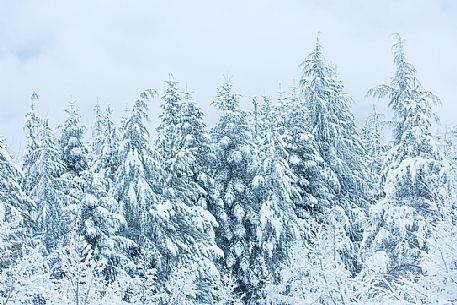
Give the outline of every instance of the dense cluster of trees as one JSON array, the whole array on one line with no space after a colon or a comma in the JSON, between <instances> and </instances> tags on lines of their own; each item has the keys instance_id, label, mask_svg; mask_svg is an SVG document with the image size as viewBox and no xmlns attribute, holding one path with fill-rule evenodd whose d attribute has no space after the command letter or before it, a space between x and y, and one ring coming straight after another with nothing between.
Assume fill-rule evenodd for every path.
<instances>
[{"instance_id":1,"label":"dense cluster of trees","mask_svg":"<svg viewBox=\"0 0 457 305\"><path fill-rule=\"evenodd\" d=\"M149 89L141 93L119 126L114 123L110 106L104 112L97 103L90 141L75 104L71 102L66 109L66 119L56 132L36 111L37 94L33 95L25 126L27 144L20 166L14 163L4 144L0 141L0 304L7 304L289 304L457 304L457 261L456 132L449 131L436 137L433 133L436 117L431 108L440 99L423 88L412 65L406 60L403 41L398 35L394 48L395 74L389 83L372 88L367 95L387 100L393 115L388 122L374 109L359 133L350 109L351 101L333 67L326 62L319 39L314 49L303 61L299 84L273 101L267 96L253 100L254 111L248 112L240 108L240 95L234 92L229 79L220 86L213 104L222 115L211 131L206 128L203 113L189 93L180 91L175 81L167 81L164 94ZM161 99L162 110L154 141L150 141L148 104L151 99ZM384 127L393 129L393 140L382 138Z\"/></svg>"}]
</instances>

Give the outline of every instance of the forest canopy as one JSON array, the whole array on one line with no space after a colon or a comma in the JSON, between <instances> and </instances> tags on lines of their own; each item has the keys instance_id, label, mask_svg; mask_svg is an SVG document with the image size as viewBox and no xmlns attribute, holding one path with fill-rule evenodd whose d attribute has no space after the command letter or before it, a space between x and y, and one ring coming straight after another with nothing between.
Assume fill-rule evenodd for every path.
<instances>
[{"instance_id":1,"label":"forest canopy","mask_svg":"<svg viewBox=\"0 0 457 305\"><path fill-rule=\"evenodd\" d=\"M12 158L4 142L0 141L0 304L220 304L457 304L457 174L457 128L436 133L438 118L432 109L441 100L421 84L414 66L407 59L404 40L397 34L392 50L394 72L389 82L369 89L367 94L388 106L392 117L377 112L375 105L362 126L357 125L351 110L352 101L334 67L327 60L319 38L301 64L297 85L276 97L262 96L252 99L252 111L245 111L229 77L216 90L212 106L221 113L217 123L209 128L205 123L205 114L187 89L183 91L178 82L170 78L163 93L149 88L140 93L118 125L113 119L114 106L95 104L93 125L83 126L77 103L71 101L65 109L65 120L55 129L40 112L39 95L33 92L25 119L26 145L18 165ZM160 100L161 114L150 114L149 104ZM149 129L151 115L160 117L155 132Z\"/></svg>"}]
</instances>

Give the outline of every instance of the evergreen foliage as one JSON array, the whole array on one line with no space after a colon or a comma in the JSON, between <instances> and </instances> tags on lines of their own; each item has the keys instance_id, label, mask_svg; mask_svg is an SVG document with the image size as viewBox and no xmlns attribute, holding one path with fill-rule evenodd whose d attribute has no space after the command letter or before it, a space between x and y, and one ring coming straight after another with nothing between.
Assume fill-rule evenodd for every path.
<instances>
[{"instance_id":1,"label":"evergreen foliage","mask_svg":"<svg viewBox=\"0 0 457 305\"><path fill-rule=\"evenodd\" d=\"M248 300L261 283L264 264L261 260L257 229L260 224L259 212L260 208L259 204L254 200L255 196L251 186L255 174L253 133L248 123L248 113L239 109L239 101L240 95L232 92L232 83L227 79L219 89L213 105L224 112L212 132L212 136L215 147L216 162L213 169L217 201L208 208L215 216L219 224L216 233L216 240L218 245L224 252L223 267L227 270L226 272L235 278L238 285L237 292L247 294Z\"/></svg>"},{"instance_id":2,"label":"evergreen foliage","mask_svg":"<svg viewBox=\"0 0 457 305\"><path fill-rule=\"evenodd\" d=\"M367 182L369 177L366 164L368 157L356 130L354 119L349 109L352 100L345 94L343 85L337 78L334 69L325 63L321 45L318 37L313 51L306 58L302 64L303 71L300 83L301 91L308 111L306 128L313 135L320 155L324 161L324 171L329 180L329 189L334 198L331 202L331 209L335 204L341 207L344 214L339 218L348 220L344 225L347 232L349 248L339 249L344 261L352 273L357 273L359 267L356 254L358 246L362 238L362 233L366 211L368 207L370 196L370 186Z\"/></svg>"},{"instance_id":3,"label":"evergreen foliage","mask_svg":"<svg viewBox=\"0 0 457 305\"><path fill-rule=\"evenodd\" d=\"M84 127L80 126L80 116L73 100L65 110L67 117L62 127L62 132L59 141L62 159L67 172L69 172L73 175L79 175L80 172L88 168L88 157L87 159L88 151L83 142L83 137Z\"/></svg>"},{"instance_id":4,"label":"evergreen foliage","mask_svg":"<svg viewBox=\"0 0 457 305\"><path fill-rule=\"evenodd\" d=\"M156 93L153 89L143 91L119 126L114 123L111 106L104 111L97 101L91 135L84 136L84 127L74 103L70 103L57 140L47 120L41 119L36 112L37 93L33 93L25 127L27 144L20 165L16 164L0 140L0 304L154 305L206 304L229 305L252 304L423 304L455 304L457 299L457 176L455 160L455 130L451 129L438 136L434 134L437 118L431 107L440 100L420 84L414 68L406 59L403 40L398 35L394 48L395 74L389 83L371 89L367 95L387 100L394 119L388 121L373 108L359 134L350 108L352 103L335 71L325 60L318 37L313 51L303 61L299 85L281 93L275 102L267 96L253 99L253 112L242 110L241 95L234 93L231 81L227 79L219 88L213 104L222 114L210 133L204 123L205 115L188 92L182 92L174 80L166 81L156 133L150 135L149 104ZM393 127L393 141L386 138L383 127Z\"/></svg>"},{"instance_id":5,"label":"evergreen foliage","mask_svg":"<svg viewBox=\"0 0 457 305\"><path fill-rule=\"evenodd\" d=\"M39 147L36 151L38 155L37 161L31 167L31 171L38 181L31 190L30 197L35 201L36 205L32 215L35 222L35 226L36 234L42 235L46 247L50 249L56 246L60 239L66 232L65 209L75 203L76 199L70 191L76 187L73 181L66 178L63 175L66 169L57 146L55 142L54 137L47 121L44 121L39 137L40 141Z\"/></svg>"},{"instance_id":6,"label":"evergreen foliage","mask_svg":"<svg viewBox=\"0 0 457 305\"><path fill-rule=\"evenodd\" d=\"M376 270L383 270L383 277L373 286L390 286L401 285L412 278L420 279L426 274L424 259L432 250L430 243L435 237L436 227L440 227L453 213L453 207L455 199L455 174L450 164L439 150L431 131L436 116L431 109L431 105L440 101L435 95L424 89L417 78L414 67L406 61L403 40L398 36L393 48L396 71L390 84L378 86L368 92L375 97L388 97L389 106L394 113L394 145L387 154L381 173L383 196L371 209L370 224L365 233L363 250L369 267ZM414 292L404 290L400 298L410 302L416 298Z\"/></svg>"}]
</instances>

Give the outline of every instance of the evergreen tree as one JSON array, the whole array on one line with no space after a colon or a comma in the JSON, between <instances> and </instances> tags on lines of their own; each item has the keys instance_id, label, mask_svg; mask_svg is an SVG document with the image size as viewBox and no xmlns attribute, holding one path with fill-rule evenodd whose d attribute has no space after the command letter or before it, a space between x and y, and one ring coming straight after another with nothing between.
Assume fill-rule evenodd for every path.
<instances>
[{"instance_id":1,"label":"evergreen tree","mask_svg":"<svg viewBox=\"0 0 457 305\"><path fill-rule=\"evenodd\" d=\"M189 101L183 106L180 94L176 87L176 83L168 80L162 106L161 123L157 129L158 133L157 148L161 161L163 172L161 198L163 205L169 207L166 223L159 214L154 214L150 224L155 227L151 232L153 240L165 240L165 244L158 249L168 265L161 267L160 271L170 272L181 265L193 267L196 275L194 280L199 289L195 297L198 301L212 304L218 299L217 293L214 289L218 284L220 277L213 261L222 254L215 242L213 227L217 224L212 214L207 211L204 198L207 194L198 179L201 162L197 157L205 157L198 151L200 144L203 150L208 143L198 143L194 142L202 139L204 126L201 120L202 115L194 105L190 105ZM191 128L201 128L196 130Z\"/></svg>"},{"instance_id":2,"label":"evergreen tree","mask_svg":"<svg viewBox=\"0 0 457 305\"><path fill-rule=\"evenodd\" d=\"M128 276L128 273L132 274L135 268L134 264L128 256L130 250L137 246L131 240L123 236L123 234L127 227L127 223L124 217L118 213L119 210L117 201L109 194L103 176L99 174L94 174L89 171L82 172L84 183L85 194L81 203L79 220L80 220L78 233L83 236L85 241L90 247L92 255L91 256L101 267L99 276L104 277L108 283L114 282L116 278Z\"/></svg>"},{"instance_id":3,"label":"evergreen tree","mask_svg":"<svg viewBox=\"0 0 457 305\"><path fill-rule=\"evenodd\" d=\"M119 138L118 131L112 119L112 110L110 106L108 106L106 111L106 115L101 118L102 121L99 124L104 127L101 131L99 146L100 152L94 159L91 169L93 172L102 174L105 179L110 185L106 189L110 189L115 179L116 172L119 166L119 158L118 154Z\"/></svg>"},{"instance_id":4,"label":"evergreen tree","mask_svg":"<svg viewBox=\"0 0 457 305\"><path fill-rule=\"evenodd\" d=\"M88 168L88 151L83 143L83 137L84 127L80 126L80 116L73 100L65 110L67 117L62 128L62 132L59 141L62 158L64 164L67 172L74 176L78 176L80 172Z\"/></svg>"},{"instance_id":5,"label":"evergreen tree","mask_svg":"<svg viewBox=\"0 0 457 305\"><path fill-rule=\"evenodd\" d=\"M92 146L91 144L92 153L94 156L96 158L101 155L102 151L102 147L105 133L105 127L106 129L104 117L99 103L98 100L94 108L95 120L92 129Z\"/></svg>"},{"instance_id":6,"label":"evergreen tree","mask_svg":"<svg viewBox=\"0 0 457 305\"><path fill-rule=\"evenodd\" d=\"M255 172L253 138L253 134L248 123L248 117L247 113L239 109L239 99L240 95L232 93L232 83L227 80L220 88L213 104L219 109L224 111L216 127L212 130L212 135L215 146L216 161L213 169L217 201L209 207L219 223L216 233L216 240L219 246L224 252L224 258L223 265L226 272L235 278L238 286L237 292L243 293L254 293L253 289L260 285L262 271L256 263L259 239L257 235L257 229L260 225L259 212L260 207L253 194L251 185Z\"/></svg>"},{"instance_id":7,"label":"evergreen tree","mask_svg":"<svg viewBox=\"0 0 457 305\"><path fill-rule=\"evenodd\" d=\"M296 178L289 167L287 160L288 154L285 148L285 144L276 129L273 110L269 100L265 97L261 112L261 125L260 142L257 148L257 165L256 174L252 182L254 194L259 204L259 223L256 228L257 237L259 241L258 249L254 248L258 253L251 251L251 257L257 255L254 260L262 272L262 281L268 281L276 283L280 282L280 269L290 261L290 250L292 246L300 241L300 233L298 227L298 221L294 212L293 197L299 197L298 190L294 182ZM242 262L249 266L242 258Z\"/></svg>"},{"instance_id":8,"label":"evergreen tree","mask_svg":"<svg viewBox=\"0 0 457 305\"><path fill-rule=\"evenodd\" d=\"M330 204L340 206L345 214L341 219L349 218L346 229L348 238L352 243L346 243L350 248L340 249L343 260L352 273L356 273L359 269L357 261L357 247L362 238L362 231L365 214L369 201L370 189L367 183L369 177L366 163L368 158L359 138L353 117L349 109L351 101L344 92L343 84L337 79L334 69L326 64L322 51L322 47L318 37L314 50L306 58L302 64L303 70L302 78L300 82L302 93L309 111L308 116L307 129L313 136L316 142L318 150L324 161L325 173L331 180L331 191L336 197Z\"/></svg>"},{"instance_id":9,"label":"evergreen tree","mask_svg":"<svg viewBox=\"0 0 457 305\"><path fill-rule=\"evenodd\" d=\"M373 104L372 109L372 113L368 116L362 129L362 141L365 147L370 158L368 165L369 170L373 179L372 179L374 184L378 184L379 177L384 159L387 153L388 149L388 145L383 143L382 134L383 129L390 124L390 122L383 120L383 114L377 112L375 107Z\"/></svg>"},{"instance_id":10,"label":"evergreen tree","mask_svg":"<svg viewBox=\"0 0 457 305\"><path fill-rule=\"evenodd\" d=\"M36 115L35 110L35 101L38 100L38 95L34 92L31 97L31 106L29 111L26 116L26 123L25 128L27 135L27 141L25 151L23 158L22 166L22 170L24 174L22 184L24 190L28 195L31 190L36 183L36 178L31 173L31 169L32 165L36 162L38 156L37 151L39 143L38 136L39 131L41 123L40 118Z\"/></svg>"},{"instance_id":11,"label":"evergreen tree","mask_svg":"<svg viewBox=\"0 0 457 305\"><path fill-rule=\"evenodd\" d=\"M438 149L431 131L436 116L431 109L431 104L440 102L436 96L423 88L416 76L415 68L406 61L403 42L398 35L394 48L396 72L390 84L378 86L368 92L369 94L379 98L388 97L389 106L394 113L394 146L389 150L381 172L381 181L383 189L383 198L371 209L370 224L365 233L363 249L368 265L376 264L376 268L384 271L384 275L373 286L384 288L389 285L393 286L400 281L409 277L419 278L425 274L422 263L422 257L431 250L429 241L434 235L434 227L442 221L445 215L452 214L452 206L455 194L454 179L451 166ZM401 299L409 300L413 298L412 293L404 292Z\"/></svg>"},{"instance_id":12,"label":"evergreen tree","mask_svg":"<svg viewBox=\"0 0 457 305\"><path fill-rule=\"evenodd\" d=\"M118 151L119 163L113 188L115 198L119 203L121 213L126 219L128 226L128 232L127 236L139 244L143 241L144 235L144 226L146 222L146 215L158 200L157 195L156 184L158 179L151 148L148 141L149 133L145 124L149 119L147 112L148 109L146 101L152 96L152 91L148 90L141 93L139 97L135 102L129 117L125 120L122 132L120 146Z\"/></svg>"},{"instance_id":13,"label":"evergreen tree","mask_svg":"<svg viewBox=\"0 0 457 305\"><path fill-rule=\"evenodd\" d=\"M2 140L0 138L0 231L0 249L2 254L0 258L0 272L3 268L14 266L15 262L21 254L22 244L27 238L33 225L31 214L34 204L32 200L26 195L19 184L19 182L22 178L22 174L18 166L12 160Z\"/></svg>"},{"instance_id":14,"label":"evergreen tree","mask_svg":"<svg viewBox=\"0 0 457 305\"><path fill-rule=\"evenodd\" d=\"M212 166L215 162L215 157L213 145L211 138L204 122L204 113L196 104L193 100L190 93L186 91L185 98L182 102L180 111L181 123L181 143L180 147L186 149L193 157L194 162L190 164L192 173L190 178L201 187L205 191L200 193L200 196L197 200L198 204L206 208L209 201L214 200L213 190L215 185L210 173Z\"/></svg>"},{"instance_id":15,"label":"evergreen tree","mask_svg":"<svg viewBox=\"0 0 457 305\"><path fill-rule=\"evenodd\" d=\"M457 158L457 126L450 127L452 128L445 127L445 130L436 135L436 138L441 151L445 154L446 158L448 159L455 164L456 164Z\"/></svg>"},{"instance_id":16,"label":"evergreen tree","mask_svg":"<svg viewBox=\"0 0 457 305\"><path fill-rule=\"evenodd\" d=\"M45 120L39 138L39 149L37 149L38 157L37 161L32 165L30 175L36 176L37 182L31 190L30 195L37 205L32 215L35 222L35 231L43 238L45 246L49 249L55 247L60 239L66 231L64 217L64 209L75 202L75 197L70 193L70 189L75 187L73 182L61 176L65 171L65 166L61 158L60 152L55 143L51 128Z\"/></svg>"},{"instance_id":17,"label":"evergreen tree","mask_svg":"<svg viewBox=\"0 0 457 305\"><path fill-rule=\"evenodd\" d=\"M293 199L296 214L299 220L302 235L305 241L311 242L315 235L318 224L325 221L324 213L330 208L335 196L333 192L332 175L328 173L324 160L321 156L316 142L312 134L304 128L308 122L308 112L305 101L298 93L298 88L294 86L290 96L280 98L276 113L278 118L277 127L278 131L282 136L288 156L288 164L296 178L292 183L299 193L299 196L294 196Z\"/></svg>"}]
</instances>

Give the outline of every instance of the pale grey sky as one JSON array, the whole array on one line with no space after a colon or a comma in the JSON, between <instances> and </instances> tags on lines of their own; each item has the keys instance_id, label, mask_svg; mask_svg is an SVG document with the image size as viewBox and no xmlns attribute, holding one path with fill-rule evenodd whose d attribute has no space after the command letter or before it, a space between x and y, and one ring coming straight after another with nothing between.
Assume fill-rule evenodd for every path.
<instances>
[{"instance_id":1,"label":"pale grey sky","mask_svg":"<svg viewBox=\"0 0 457 305\"><path fill-rule=\"evenodd\" d=\"M346 85L346 91L357 101L353 108L358 121L363 120L373 100L364 98L366 91L373 86L388 81L393 72L391 45L393 41L392 32L399 32L407 42L406 49L408 58L415 66L424 86L438 95L443 100L443 106L435 109L444 124L457 124L457 97L455 90L457 83L457 0L388 0L380 1L358 0L345 1L331 0L314 1L298 0L226 0L186 0L153 1L143 0L81 0L77 1L33 0L0 0L0 135L5 137L12 152L17 153L22 148L24 117L29 107L31 93L36 90L40 96L37 107L38 114L49 118L53 126L60 124L64 118L63 109L71 97L75 98L87 124L92 121L92 109L98 97L102 105L111 104L118 119L144 88L162 89L170 72L183 88L187 87L195 92L195 98L209 116L208 121L210 126L217 120L217 113L209 105L225 74L232 75L236 90L244 94L243 107L249 108L251 96L267 94L275 97L280 82L285 89L298 77L298 65L312 49L317 31L323 32L321 37L327 59L337 66L340 77ZM151 108L152 127L157 125L158 100Z\"/></svg>"}]
</instances>

